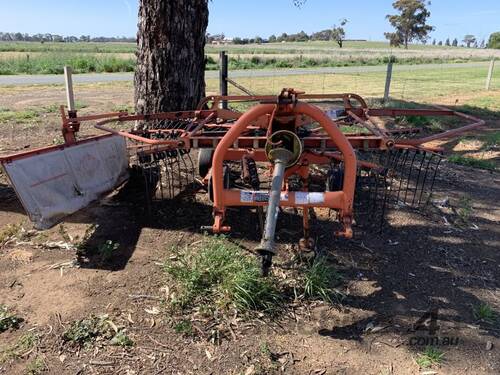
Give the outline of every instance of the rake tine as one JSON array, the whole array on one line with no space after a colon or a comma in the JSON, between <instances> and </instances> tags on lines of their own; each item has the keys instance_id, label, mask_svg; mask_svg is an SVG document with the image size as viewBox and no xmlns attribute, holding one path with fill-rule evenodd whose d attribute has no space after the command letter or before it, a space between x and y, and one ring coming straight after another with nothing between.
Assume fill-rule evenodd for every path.
<instances>
[{"instance_id":1,"label":"rake tine","mask_svg":"<svg viewBox=\"0 0 500 375\"><path fill-rule=\"evenodd\" d=\"M187 171L188 168L185 160L184 155L180 155L180 159L182 162L184 166L184 170L183 170L186 183L186 185L181 187L180 191L181 190L184 190L185 186L188 186L189 184L189 177Z\"/></svg>"},{"instance_id":2,"label":"rake tine","mask_svg":"<svg viewBox=\"0 0 500 375\"><path fill-rule=\"evenodd\" d=\"M420 177L422 170L423 165L426 159L427 154L426 152L422 152L422 161L421 161L419 169L415 186L414 193L411 205L413 206L415 202L415 200L418 190L418 186L420 181ZM421 189L425 188L424 187L422 184Z\"/></svg>"},{"instance_id":3,"label":"rake tine","mask_svg":"<svg viewBox=\"0 0 500 375\"><path fill-rule=\"evenodd\" d=\"M144 168L142 168L142 174L144 179L145 185L145 190L146 206L147 214L148 218L151 218L151 204L149 192L149 186L148 177L146 176L146 172Z\"/></svg>"},{"instance_id":4,"label":"rake tine","mask_svg":"<svg viewBox=\"0 0 500 375\"><path fill-rule=\"evenodd\" d=\"M428 171L429 173L430 164L435 155L432 152L431 155L429 158L426 166L422 184L422 188L420 194L418 202L418 206L420 206L422 200L422 196L425 190L425 184L427 179Z\"/></svg>"},{"instance_id":5,"label":"rake tine","mask_svg":"<svg viewBox=\"0 0 500 375\"><path fill-rule=\"evenodd\" d=\"M195 168L194 165L193 161L191 157L190 150L185 150L187 151L185 155L186 157L189 161L191 168L188 168L188 173L191 178L191 179L190 183L194 183L195 178L194 173Z\"/></svg>"},{"instance_id":6,"label":"rake tine","mask_svg":"<svg viewBox=\"0 0 500 375\"><path fill-rule=\"evenodd\" d=\"M382 232L384 224L385 211L386 207L387 199L388 196L387 183L386 179L384 177L384 197L382 202L381 213L380 225L379 229L379 233Z\"/></svg>"},{"instance_id":7,"label":"rake tine","mask_svg":"<svg viewBox=\"0 0 500 375\"><path fill-rule=\"evenodd\" d=\"M438 168L440 163L442 159L443 158L438 158L438 160L436 166L434 170L431 186L429 190L429 194L427 199L425 203L425 205L427 205L431 197L437 173Z\"/></svg>"},{"instance_id":8,"label":"rake tine","mask_svg":"<svg viewBox=\"0 0 500 375\"><path fill-rule=\"evenodd\" d=\"M409 152L407 148L405 151L405 155L404 160L402 163L401 168L396 169L398 170L401 169L401 178L399 178L399 184L398 193L396 199L396 205L399 201L399 198L401 191L403 180L402 176L404 170L403 165L406 166L406 162L408 157Z\"/></svg>"},{"instance_id":9,"label":"rake tine","mask_svg":"<svg viewBox=\"0 0 500 375\"><path fill-rule=\"evenodd\" d=\"M376 211L376 206L378 198L378 187L379 179L377 174L375 173L371 173L373 177L375 180L375 190L372 209L374 211Z\"/></svg>"},{"instance_id":10,"label":"rake tine","mask_svg":"<svg viewBox=\"0 0 500 375\"><path fill-rule=\"evenodd\" d=\"M179 156L177 151L175 151L175 155L174 158L177 172L178 180L178 185L175 187L179 187L178 188L179 193L181 190L182 182L181 169L179 160ZM174 195L177 195L177 193L174 189Z\"/></svg>"},{"instance_id":11,"label":"rake tine","mask_svg":"<svg viewBox=\"0 0 500 375\"><path fill-rule=\"evenodd\" d=\"M404 199L404 204L406 204L407 197L410 186L411 177L416 156L420 153L419 152L418 150L415 152L414 152L412 160L410 164L410 167L407 179L406 186L405 194Z\"/></svg>"},{"instance_id":12,"label":"rake tine","mask_svg":"<svg viewBox=\"0 0 500 375\"><path fill-rule=\"evenodd\" d=\"M169 170L170 174L169 179L169 185L170 189L169 194L169 198L173 198L175 195L175 187L174 183L175 177L175 173L173 165L174 165L174 161L172 157L169 157L168 162Z\"/></svg>"}]
</instances>

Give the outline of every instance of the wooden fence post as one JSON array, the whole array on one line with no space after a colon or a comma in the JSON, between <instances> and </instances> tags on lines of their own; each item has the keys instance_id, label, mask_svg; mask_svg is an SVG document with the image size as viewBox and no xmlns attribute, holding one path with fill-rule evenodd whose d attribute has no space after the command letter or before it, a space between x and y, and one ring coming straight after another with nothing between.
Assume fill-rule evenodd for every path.
<instances>
[{"instance_id":1,"label":"wooden fence post","mask_svg":"<svg viewBox=\"0 0 500 375\"><path fill-rule=\"evenodd\" d=\"M221 51L219 55L219 71L220 91L220 95L225 96L229 95L228 94L228 80L227 82L228 74L228 57L225 51ZM222 108L227 110L228 106L228 105L227 101L222 101Z\"/></svg>"},{"instance_id":2,"label":"wooden fence post","mask_svg":"<svg viewBox=\"0 0 500 375\"><path fill-rule=\"evenodd\" d=\"M70 113L74 111L75 111L74 92L73 92L72 71L71 67L67 66L64 66L64 72L66 91L67 102L68 110Z\"/></svg>"},{"instance_id":3,"label":"wooden fence post","mask_svg":"<svg viewBox=\"0 0 500 375\"><path fill-rule=\"evenodd\" d=\"M389 61L387 66L387 70L385 86L383 102L385 103L389 100L390 92L390 86L392 77L392 73L394 58L393 56L390 56Z\"/></svg>"},{"instance_id":4,"label":"wooden fence post","mask_svg":"<svg viewBox=\"0 0 500 375\"><path fill-rule=\"evenodd\" d=\"M493 72L495 63L495 59L493 58L490 62L487 78L486 82L485 89L488 90L490 89Z\"/></svg>"}]
</instances>

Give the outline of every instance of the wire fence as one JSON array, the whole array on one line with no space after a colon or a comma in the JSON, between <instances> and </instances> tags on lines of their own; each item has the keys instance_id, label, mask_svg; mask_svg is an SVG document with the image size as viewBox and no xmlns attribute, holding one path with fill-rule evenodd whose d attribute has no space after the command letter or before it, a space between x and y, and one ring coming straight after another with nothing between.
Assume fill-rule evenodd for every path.
<instances>
[{"instance_id":1,"label":"wire fence","mask_svg":"<svg viewBox=\"0 0 500 375\"><path fill-rule=\"evenodd\" d=\"M500 90L500 67L493 69L489 91L485 88L491 62L473 62L475 63L419 65L400 65L394 64L389 95L390 99L424 103L439 103L445 105L459 105L465 102L477 101L477 105L498 105L498 99L496 102L488 97L491 93ZM325 69L311 70L302 70L298 69L266 71L229 72L229 77L253 93L258 94L278 94L283 87L291 87L311 93L329 93L350 92L359 94L367 98L379 99L384 97L384 90L386 83L386 66L371 67L363 66L337 69L330 72ZM214 93L218 92L218 79L207 79L207 91ZM241 90L229 84L229 94L244 94Z\"/></svg>"}]
</instances>

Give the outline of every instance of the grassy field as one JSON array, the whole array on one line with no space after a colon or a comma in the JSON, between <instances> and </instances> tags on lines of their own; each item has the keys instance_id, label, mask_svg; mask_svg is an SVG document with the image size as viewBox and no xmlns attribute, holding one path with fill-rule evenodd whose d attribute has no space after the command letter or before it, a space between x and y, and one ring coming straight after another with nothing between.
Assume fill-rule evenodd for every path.
<instances>
[{"instance_id":1,"label":"grassy field","mask_svg":"<svg viewBox=\"0 0 500 375\"><path fill-rule=\"evenodd\" d=\"M500 50L470 49L458 47L411 45L408 50L391 48L386 42L346 42L345 47L341 49L333 42L316 42L273 43L242 45L228 45L222 46L208 45L206 49L208 70L217 69L218 54L222 49L229 52L230 69L333 67L344 66L385 64L391 55L395 56L399 63L404 64L479 61L489 60L493 56L500 57ZM27 42L0 42L0 74L61 74L64 65L71 65L77 73L98 72L126 72L134 69L136 47L134 43L49 43Z\"/></svg>"}]
</instances>

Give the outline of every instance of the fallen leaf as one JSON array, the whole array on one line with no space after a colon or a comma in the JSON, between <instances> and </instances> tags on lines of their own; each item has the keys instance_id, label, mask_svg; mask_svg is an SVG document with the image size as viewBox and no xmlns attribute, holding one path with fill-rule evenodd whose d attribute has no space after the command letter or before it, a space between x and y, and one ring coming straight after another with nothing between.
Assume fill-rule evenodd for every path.
<instances>
[{"instance_id":1,"label":"fallen leaf","mask_svg":"<svg viewBox=\"0 0 500 375\"><path fill-rule=\"evenodd\" d=\"M212 360L212 355L208 349L205 349L205 353L208 359L211 360Z\"/></svg>"},{"instance_id":2,"label":"fallen leaf","mask_svg":"<svg viewBox=\"0 0 500 375\"><path fill-rule=\"evenodd\" d=\"M149 309L146 308L145 311L146 312L149 314L153 315L157 315L160 314L160 310L156 307L153 307Z\"/></svg>"},{"instance_id":3,"label":"fallen leaf","mask_svg":"<svg viewBox=\"0 0 500 375\"><path fill-rule=\"evenodd\" d=\"M251 375L255 373L255 367L256 366L252 365L248 367L245 372L245 375Z\"/></svg>"},{"instance_id":4,"label":"fallen leaf","mask_svg":"<svg viewBox=\"0 0 500 375\"><path fill-rule=\"evenodd\" d=\"M128 313L127 320L132 324L134 324L135 323L132 318L131 313Z\"/></svg>"}]
</instances>

